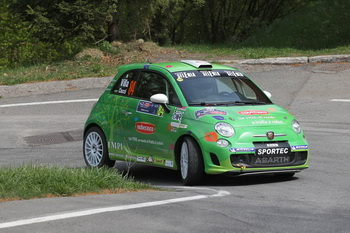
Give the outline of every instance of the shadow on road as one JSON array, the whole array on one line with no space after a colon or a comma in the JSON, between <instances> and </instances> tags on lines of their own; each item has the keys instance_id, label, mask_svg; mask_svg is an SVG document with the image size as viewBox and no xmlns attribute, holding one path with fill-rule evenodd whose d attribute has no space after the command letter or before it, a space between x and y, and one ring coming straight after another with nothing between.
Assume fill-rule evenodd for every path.
<instances>
[{"instance_id":1,"label":"shadow on road","mask_svg":"<svg viewBox=\"0 0 350 233\"><path fill-rule=\"evenodd\" d=\"M129 171L129 176L133 177L134 180L153 185L170 186L180 186L182 185L179 171L175 171L163 168L153 167L140 164L133 164L129 170L126 162L116 162L115 168L116 168L125 174ZM241 186L254 185L265 184L290 181L297 180L297 177L288 178L280 177L273 175L260 175L238 176L214 175L206 175L203 180L200 186Z\"/></svg>"}]
</instances>

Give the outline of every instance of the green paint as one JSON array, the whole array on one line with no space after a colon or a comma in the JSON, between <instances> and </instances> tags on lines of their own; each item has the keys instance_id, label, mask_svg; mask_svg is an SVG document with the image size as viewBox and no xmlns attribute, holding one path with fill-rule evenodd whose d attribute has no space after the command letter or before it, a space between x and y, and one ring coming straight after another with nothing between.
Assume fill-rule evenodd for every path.
<instances>
[{"instance_id":1,"label":"green paint","mask_svg":"<svg viewBox=\"0 0 350 233\"><path fill-rule=\"evenodd\" d=\"M292 169L301 170L308 167L308 144L304 137L303 131L297 133L292 127L292 121L296 119L282 108L272 103L254 83L236 69L220 65L215 65L211 68L199 68L180 62L150 64L132 64L119 67L119 72L93 108L85 127L95 123L102 129L106 136L108 143L108 151L111 159L137 162L174 169L178 169L178 150L184 136L191 136L197 141L203 156L205 173L210 174L218 174L228 172L239 174L247 172L269 172ZM160 104L153 103L149 100L112 91L115 85L119 85L121 77L130 70L137 70L141 72L153 72L165 78L168 84L172 86L177 95L179 104L169 104L170 113L166 113ZM234 127L234 136L222 136L225 132L217 132L214 125L219 122L226 123ZM202 95L215 88L215 84L222 94L218 95L207 94L198 99ZM228 145L224 148L217 145L219 140L225 140ZM244 101L232 103L233 99L244 95ZM266 134L270 131L274 132L274 139L268 139ZM135 90L136 96L139 89L140 82L138 78ZM226 85L236 89L239 94L234 94ZM206 82L213 83L206 88L202 85ZM238 80L233 86L232 80ZM191 85L196 87L191 87L190 91L186 91ZM126 88L130 85L125 81Z\"/></svg>"}]
</instances>

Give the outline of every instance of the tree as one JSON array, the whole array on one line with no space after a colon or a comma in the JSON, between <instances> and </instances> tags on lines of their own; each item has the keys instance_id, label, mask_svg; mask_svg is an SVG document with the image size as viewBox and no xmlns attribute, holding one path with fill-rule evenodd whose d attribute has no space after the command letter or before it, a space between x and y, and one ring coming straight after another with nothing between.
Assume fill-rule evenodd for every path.
<instances>
[{"instance_id":1,"label":"tree","mask_svg":"<svg viewBox=\"0 0 350 233\"><path fill-rule=\"evenodd\" d=\"M31 23L31 33L40 40L43 41L55 44L70 41L78 40L84 43L90 43L94 40L98 40L108 36L107 33L108 32L107 23L111 21L116 10L117 6L117 0L72 0L68 1L60 0L43 1L39 0L18 0L12 2L10 5L11 10L20 16L25 21Z\"/></svg>"}]
</instances>

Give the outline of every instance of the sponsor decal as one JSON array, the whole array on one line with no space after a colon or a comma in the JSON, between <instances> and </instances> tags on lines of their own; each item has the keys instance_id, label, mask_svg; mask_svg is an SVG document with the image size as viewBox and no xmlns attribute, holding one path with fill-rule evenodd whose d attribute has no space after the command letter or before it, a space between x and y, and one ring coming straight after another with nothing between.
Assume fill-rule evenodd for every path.
<instances>
[{"instance_id":1,"label":"sponsor decal","mask_svg":"<svg viewBox=\"0 0 350 233\"><path fill-rule=\"evenodd\" d=\"M252 162L255 164L278 164L289 163L290 161L290 157L288 156L277 156L272 157L259 157L254 161Z\"/></svg>"},{"instance_id":2,"label":"sponsor decal","mask_svg":"<svg viewBox=\"0 0 350 233\"><path fill-rule=\"evenodd\" d=\"M284 124L284 122L279 120L268 121L266 120L254 120L256 121L252 121L252 124L260 125L269 124Z\"/></svg>"},{"instance_id":3,"label":"sponsor decal","mask_svg":"<svg viewBox=\"0 0 350 233\"><path fill-rule=\"evenodd\" d=\"M147 158L147 162L149 163L153 163L154 161L152 157L151 156Z\"/></svg>"},{"instance_id":4,"label":"sponsor decal","mask_svg":"<svg viewBox=\"0 0 350 233\"><path fill-rule=\"evenodd\" d=\"M174 144L170 144L169 150L171 151L174 150Z\"/></svg>"},{"instance_id":5,"label":"sponsor decal","mask_svg":"<svg viewBox=\"0 0 350 233\"><path fill-rule=\"evenodd\" d=\"M156 158L154 162L154 163L159 164L160 164L164 165L164 161L165 160L161 159Z\"/></svg>"},{"instance_id":6,"label":"sponsor decal","mask_svg":"<svg viewBox=\"0 0 350 233\"><path fill-rule=\"evenodd\" d=\"M238 112L239 114L244 115L265 115L270 113L268 111L258 110L248 110L246 111L242 111Z\"/></svg>"},{"instance_id":7,"label":"sponsor decal","mask_svg":"<svg viewBox=\"0 0 350 233\"><path fill-rule=\"evenodd\" d=\"M276 109L272 108L268 108L268 110L272 112L276 111Z\"/></svg>"},{"instance_id":8,"label":"sponsor decal","mask_svg":"<svg viewBox=\"0 0 350 233\"><path fill-rule=\"evenodd\" d=\"M218 140L218 136L216 132L208 132L210 133L205 133L205 137L204 137L206 141L211 142L216 142Z\"/></svg>"},{"instance_id":9,"label":"sponsor decal","mask_svg":"<svg viewBox=\"0 0 350 233\"><path fill-rule=\"evenodd\" d=\"M250 147L246 148L230 148L229 151L232 152L254 152L255 150L255 148L253 147Z\"/></svg>"},{"instance_id":10,"label":"sponsor decal","mask_svg":"<svg viewBox=\"0 0 350 233\"><path fill-rule=\"evenodd\" d=\"M137 161L140 162L146 162L146 158L141 156L137 156Z\"/></svg>"},{"instance_id":11,"label":"sponsor decal","mask_svg":"<svg viewBox=\"0 0 350 233\"><path fill-rule=\"evenodd\" d=\"M175 127L170 124L168 124L167 130L171 132L177 132L177 127Z\"/></svg>"},{"instance_id":12,"label":"sponsor decal","mask_svg":"<svg viewBox=\"0 0 350 233\"><path fill-rule=\"evenodd\" d=\"M179 123L180 122L172 122L171 121L170 126L177 128L180 128L185 129L189 126L188 125Z\"/></svg>"},{"instance_id":13,"label":"sponsor decal","mask_svg":"<svg viewBox=\"0 0 350 233\"><path fill-rule=\"evenodd\" d=\"M275 117L270 115L257 115L259 116L252 115L248 115L243 117L238 117L239 120L243 120L247 119L254 120L269 119L275 119Z\"/></svg>"},{"instance_id":14,"label":"sponsor decal","mask_svg":"<svg viewBox=\"0 0 350 233\"><path fill-rule=\"evenodd\" d=\"M120 86L123 87L128 87L129 85L129 81L126 79L122 79L121 82Z\"/></svg>"},{"instance_id":15,"label":"sponsor decal","mask_svg":"<svg viewBox=\"0 0 350 233\"><path fill-rule=\"evenodd\" d=\"M142 122L137 122L135 126L136 127L136 131L140 132L138 133L147 134L153 134L155 131L155 125L151 124L152 123Z\"/></svg>"},{"instance_id":16,"label":"sponsor decal","mask_svg":"<svg viewBox=\"0 0 350 233\"><path fill-rule=\"evenodd\" d=\"M173 132L177 132L177 128L179 127L175 127L170 124L168 124L168 131Z\"/></svg>"},{"instance_id":17,"label":"sponsor decal","mask_svg":"<svg viewBox=\"0 0 350 233\"><path fill-rule=\"evenodd\" d=\"M109 153L109 156L114 156L122 158L124 158L124 155L122 154L113 153Z\"/></svg>"},{"instance_id":18,"label":"sponsor decal","mask_svg":"<svg viewBox=\"0 0 350 233\"><path fill-rule=\"evenodd\" d=\"M193 72L175 72L174 75L176 76L177 80L179 79L183 79L181 80L194 77L197 77L195 73Z\"/></svg>"},{"instance_id":19,"label":"sponsor decal","mask_svg":"<svg viewBox=\"0 0 350 233\"><path fill-rule=\"evenodd\" d=\"M171 68L173 66L171 65L167 65L166 68Z\"/></svg>"},{"instance_id":20,"label":"sponsor decal","mask_svg":"<svg viewBox=\"0 0 350 233\"><path fill-rule=\"evenodd\" d=\"M178 83L179 82L182 82L184 80L181 78L177 78Z\"/></svg>"},{"instance_id":21,"label":"sponsor decal","mask_svg":"<svg viewBox=\"0 0 350 233\"><path fill-rule=\"evenodd\" d=\"M200 73L204 76L214 77L217 76L221 76L219 72L215 71L200 71Z\"/></svg>"},{"instance_id":22,"label":"sponsor decal","mask_svg":"<svg viewBox=\"0 0 350 233\"><path fill-rule=\"evenodd\" d=\"M127 95L133 95L135 90L136 85L136 81L132 80L134 81L131 81L129 86Z\"/></svg>"},{"instance_id":23,"label":"sponsor decal","mask_svg":"<svg viewBox=\"0 0 350 233\"><path fill-rule=\"evenodd\" d=\"M114 142L108 141L108 148L111 149L119 150L123 150L123 144L118 142Z\"/></svg>"},{"instance_id":24,"label":"sponsor decal","mask_svg":"<svg viewBox=\"0 0 350 233\"><path fill-rule=\"evenodd\" d=\"M219 120L224 120L225 118L221 116L212 116L214 119Z\"/></svg>"},{"instance_id":25,"label":"sponsor decal","mask_svg":"<svg viewBox=\"0 0 350 233\"><path fill-rule=\"evenodd\" d=\"M154 103L149 101L141 100L140 100L137 107L136 112L142 113L145 114L152 115L160 117L163 117L164 113L164 111L163 107L159 104Z\"/></svg>"},{"instance_id":26,"label":"sponsor decal","mask_svg":"<svg viewBox=\"0 0 350 233\"><path fill-rule=\"evenodd\" d=\"M133 81L130 81L127 79L128 77L122 79L119 87L118 93L121 94L133 95L134 93L134 92L136 85L136 81L132 80Z\"/></svg>"},{"instance_id":27,"label":"sponsor decal","mask_svg":"<svg viewBox=\"0 0 350 233\"><path fill-rule=\"evenodd\" d=\"M160 141L156 141L148 139L141 139L137 137L129 137L128 140L131 141L139 142L144 143L155 145L162 145L160 146L164 145L164 142Z\"/></svg>"},{"instance_id":28,"label":"sponsor decal","mask_svg":"<svg viewBox=\"0 0 350 233\"><path fill-rule=\"evenodd\" d=\"M126 159L130 159L137 160L137 157L136 156L126 155L125 157Z\"/></svg>"},{"instance_id":29,"label":"sponsor decal","mask_svg":"<svg viewBox=\"0 0 350 233\"><path fill-rule=\"evenodd\" d=\"M168 167L173 167L174 165L173 161L165 160L165 166Z\"/></svg>"},{"instance_id":30,"label":"sponsor decal","mask_svg":"<svg viewBox=\"0 0 350 233\"><path fill-rule=\"evenodd\" d=\"M259 150L258 148L256 154L259 155L288 155L290 151L289 152L289 148L260 148Z\"/></svg>"},{"instance_id":31,"label":"sponsor decal","mask_svg":"<svg viewBox=\"0 0 350 233\"><path fill-rule=\"evenodd\" d=\"M177 111L175 110L172 116L172 120L179 121L181 121L184 114L184 112L182 111Z\"/></svg>"},{"instance_id":32,"label":"sponsor decal","mask_svg":"<svg viewBox=\"0 0 350 233\"><path fill-rule=\"evenodd\" d=\"M292 150L307 150L308 149L308 145L297 145L295 146L291 146Z\"/></svg>"},{"instance_id":33,"label":"sponsor decal","mask_svg":"<svg viewBox=\"0 0 350 233\"><path fill-rule=\"evenodd\" d=\"M208 115L227 115L227 112L225 111L220 110L211 108L204 108L206 109L202 109L195 112L195 116L196 120L197 120L202 117Z\"/></svg>"},{"instance_id":34,"label":"sponsor decal","mask_svg":"<svg viewBox=\"0 0 350 233\"><path fill-rule=\"evenodd\" d=\"M243 77L244 76L241 72L233 71L224 71L228 76L235 77Z\"/></svg>"},{"instance_id":35,"label":"sponsor decal","mask_svg":"<svg viewBox=\"0 0 350 233\"><path fill-rule=\"evenodd\" d=\"M219 77L223 76L236 77L244 77L244 76L241 72L230 70L221 71L219 70L206 70L204 71L195 72L191 71L175 72L173 74L177 80L181 79L181 80L189 78L204 77Z\"/></svg>"}]
</instances>

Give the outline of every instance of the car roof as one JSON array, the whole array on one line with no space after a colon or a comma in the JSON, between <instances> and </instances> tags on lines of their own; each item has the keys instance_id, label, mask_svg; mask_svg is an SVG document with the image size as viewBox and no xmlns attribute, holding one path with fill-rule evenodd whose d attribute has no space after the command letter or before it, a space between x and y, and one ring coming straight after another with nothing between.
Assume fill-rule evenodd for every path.
<instances>
[{"instance_id":1,"label":"car roof","mask_svg":"<svg viewBox=\"0 0 350 233\"><path fill-rule=\"evenodd\" d=\"M119 67L119 70L132 69L137 69L142 68L151 69L156 67L164 69L170 72L186 71L195 70L208 70L217 69L234 70L238 70L235 68L218 64L210 63L206 61L196 60L180 60L182 61L173 62L169 62L149 63L138 63L123 65Z\"/></svg>"},{"instance_id":2,"label":"car roof","mask_svg":"<svg viewBox=\"0 0 350 233\"><path fill-rule=\"evenodd\" d=\"M186 71L193 70L223 69L230 70L237 70L234 68L217 64L206 62L208 61L194 60L181 60L183 61L173 62L169 62L153 63L148 65L153 66L157 66L167 70L170 72Z\"/></svg>"}]
</instances>

